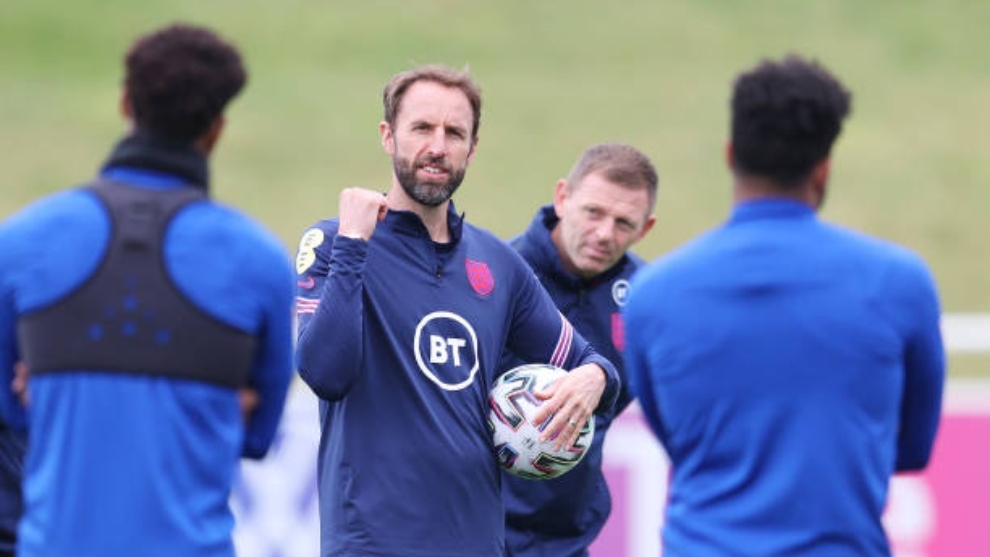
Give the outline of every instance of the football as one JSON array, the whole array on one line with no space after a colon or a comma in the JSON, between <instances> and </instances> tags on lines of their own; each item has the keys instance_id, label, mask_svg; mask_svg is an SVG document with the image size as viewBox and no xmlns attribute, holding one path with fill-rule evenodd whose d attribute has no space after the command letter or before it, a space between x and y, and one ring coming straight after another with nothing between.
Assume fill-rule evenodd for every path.
<instances>
[{"instance_id":1,"label":"football","mask_svg":"<svg viewBox=\"0 0 990 557\"><path fill-rule=\"evenodd\" d=\"M511 369L498 378L490 392L488 422L492 434L495 453L499 465L508 472L525 479L549 479L558 477L570 470L580 462L591 443L594 435L594 419L590 419L583 425L579 436L573 447L554 450L552 439L542 443L539 436L552 417L541 424L533 424L532 417L543 402L533 394L545 388L567 374L565 370L546 364L528 364Z\"/></svg>"}]
</instances>

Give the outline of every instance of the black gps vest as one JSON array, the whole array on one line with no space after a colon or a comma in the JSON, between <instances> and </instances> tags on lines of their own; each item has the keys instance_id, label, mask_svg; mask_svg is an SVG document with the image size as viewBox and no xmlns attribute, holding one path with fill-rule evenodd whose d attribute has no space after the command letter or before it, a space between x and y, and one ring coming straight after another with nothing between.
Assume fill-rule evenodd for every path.
<instances>
[{"instance_id":1,"label":"black gps vest","mask_svg":"<svg viewBox=\"0 0 990 557\"><path fill-rule=\"evenodd\" d=\"M139 188L102 180L84 187L95 194L109 212L111 223L111 238L105 255L96 272L81 286L53 304L22 316L17 325L22 356L31 374L93 370L189 379L235 388L247 385L255 353L256 339L251 335L224 323L200 310L181 293L169 276L164 261L164 238L169 223L178 210L189 203L206 199L204 189L189 187L162 189Z\"/></svg>"}]
</instances>

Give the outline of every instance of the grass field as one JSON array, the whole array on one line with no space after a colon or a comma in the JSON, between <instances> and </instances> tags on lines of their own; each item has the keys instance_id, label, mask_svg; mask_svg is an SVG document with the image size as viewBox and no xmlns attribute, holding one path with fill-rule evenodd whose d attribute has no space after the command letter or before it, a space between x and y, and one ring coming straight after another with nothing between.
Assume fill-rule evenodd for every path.
<instances>
[{"instance_id":1,"label":"grass field","mask_svg":"<svg viewBox=\"0 0 990 557\"><path fill-rule=\"evenodd\" d=\"M472 220L506 237L520 230L583 148L597 141L630 141L652 156L662 176L657 227L636 251L650 259L722 220L729 206L729 181L722 160L729 90L734 74L763 57L794 51L817 57L836 72L854 92L854 112L834 152L832 189L824 218L903 243L919 252L933 265L946 311L990 311L990 266L983 261L990 230L990 77L985 58L990 49L990 3L980 0L662 1L501 0L327 1L301 0L121 1L13 0L0 4L0 143L6 181L0 209L2 217L39 195L89 178L124 128L117 114L122 52L135 35L177 18L212 25L243 48L251 71L250 85L230 110L228 131L215 160L216 197L247 210L272 228L290 249L307 224L335 213L337 192L345 186L388 187L389 165L377 142L381 87L391 74L416 64L436 61L470 68L484 88L485 104L478 155L456 200ZM954 374L989 374L990 357L954 358Z\"/></svg>"}]
</instances>

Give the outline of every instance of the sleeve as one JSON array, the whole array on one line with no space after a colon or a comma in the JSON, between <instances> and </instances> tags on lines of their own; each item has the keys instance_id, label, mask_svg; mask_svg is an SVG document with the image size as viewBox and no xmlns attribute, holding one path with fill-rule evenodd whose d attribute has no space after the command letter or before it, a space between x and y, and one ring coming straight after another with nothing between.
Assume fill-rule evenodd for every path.
<instances>
[{"instance_id":1,"label":"sleeve","mask_svg":"<svg viewBox=\"0 0 990 557\"><path fill-rule=\"evenodd\" d=\"M26 412L19 400L9 387L13 379L14 373L13 366L19 359L16 328L17 314L14 301L12 284L0 274L0 417L5 425L15 430L22 431L26 429ZM9 247L11 243L7 237L8 231L6 227L0 226L0 245ZM3 255L0 255L0 273L13 268ZM3 254L9 254L11 250L5 249Z\"/></svg>"},{"instance_id":2,"label":"sleeve","mask_svg":"<svg viewBox=\"0 0 990 557\"><path fill-rule=\"evenodd\" d=\"M606 386L595 413L606 412L613 408L619 391L620 382L617 369L608 359L595 352L591 345L580 335L559 311L549 296L532 273L528 272L528 280L520 280L521 288L517 295L508 345L509 350L525 362L545 362L567 370L589 363L598 364L606 373Z\"/></svg>"},{"instance_id":3,"label":"sleeve","mask_svg":"<svg viewBox=\"0 0 990 557\"><path fill-rule=\"evenodd\" d=\"M364 358L363 331L364 325L363 275L369 242L329 234L315 227L304 235L297 261L298 284L297 309L299 333L296 355L297 368L302 379L321 399L332 401L342 399L359 379Z\"/></svg>"},{"instance_id":4,"label":"sleeve","mask_svg":"<svg viewBox=\"0 0 990 557\"><path fill-rule=\"evenodd\" d=\"M4 425L16 430L24 430L26 426L26 415L25 410L14 393L10 388L14 375L14 365L18 360L16 340L16 315L10 302L10 296L3 291L0 295L0 336L0 416Z\"/></svg>"},{"instance_id":5,"label":"sleeve","mask_svg":"<svg viewBox=\"0 0 990 557\"><path fill-rule=\"evenodd\" d=\"M259 350L251 377L251 387L257 391L260 403L251 414L247 425L242 455L249 458L260 458L265 455L274 437L284 408L288 388L293 376L292 340L292 318L293 274L283 251L278 250L279 259L267 268L272 279L266 294L268 303L264 309L264 323L259 333Z\"/></svg>"},{"instance_id":6,"label":"sleeve","mask_svg":"<svg viewBox=\"0 0 990 557\"><path fill-rule=\"evenodd\" d=\"M645 300L643 292L648 286L634 283L630 297L624 309L625 345L623 354L624 366L630 392L638 401L643 414L655 435L662 441L666 438L665 429L650 370L648 349L656 324L650 321L658 318L658 312L653 311L647 312L643 311L643 307L653 307L652 300Z\"/></svg>"},{"instance_id":7,"label":"sleeve","mask_svg":"<svg viewBox=\"0 0 990 557\"><path fill-rule=\"evenodd\" d=\"M896 471L921 470L927 466L940 420L943 390L945 378L945 357L940 328L940 307L935 284L927 269L922 266L915 281L916 286L910 290L905 317L910 320L904 355L904 365L905 379L897 447Z\"/></svg>"}]
</instances>

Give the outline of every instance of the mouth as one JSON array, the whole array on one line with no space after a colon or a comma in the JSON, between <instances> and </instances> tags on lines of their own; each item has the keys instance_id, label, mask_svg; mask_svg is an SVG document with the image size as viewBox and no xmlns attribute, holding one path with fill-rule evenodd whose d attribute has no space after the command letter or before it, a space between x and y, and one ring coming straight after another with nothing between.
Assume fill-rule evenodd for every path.
<instances>
[{"instance_id":1,"label":"mouth","mask_svg":"<svg viewBox=\"0 0 990 557\"><path fill-rule=\"evenodd\" d=\"M449 174L449 168L440 160L427 160L417 164L417 170L431 177L443 177Z\"/></svg>"},{"instance_id":2,"label":"mouth","mask_svg":"<svg viewBox=\"0 0 990 557\"><path fill-rule=\"evenodd\" d=\"M590 260L600 263L603 263L609 261L611 257L611 252L604 250L593 248L588 248L585 253L586 257Z\"/></svg>"}]
</instances>

